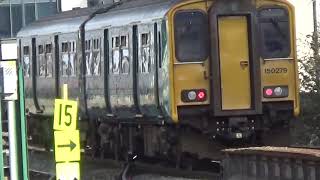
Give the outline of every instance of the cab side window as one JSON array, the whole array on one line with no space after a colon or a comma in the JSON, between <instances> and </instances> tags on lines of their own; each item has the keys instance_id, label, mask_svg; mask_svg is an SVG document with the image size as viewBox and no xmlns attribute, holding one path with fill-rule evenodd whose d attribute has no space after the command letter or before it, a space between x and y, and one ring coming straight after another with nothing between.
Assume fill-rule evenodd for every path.
<instances>
[{"instance_id":1,"label":"cab side window","mask_svg":"<svg viewBox=\"0 0 320 180\"><path fill-rule=\"evenodd\" d=\"M279 58L286 58L290 56L290 50L291 52L290 43L290 38L289 19L288 10L281 8L264 8L259 11L259 17L260 33L262 57L266 59Z\"/></svg>"},{"instance_id":2,"label":"cab side window","mask_svg":"<svg viewBox=\"0 0 320 180\"><path fill-rule=\"evenodd\" d=\"M175 14L174 20L175 46L176 58L181 62L192 62L205 61L208 56L208 38L209 40L208 31L208 24L207 15L200 11L196 10L192 11L180 11Z\"/></svg>"}]
</instances>

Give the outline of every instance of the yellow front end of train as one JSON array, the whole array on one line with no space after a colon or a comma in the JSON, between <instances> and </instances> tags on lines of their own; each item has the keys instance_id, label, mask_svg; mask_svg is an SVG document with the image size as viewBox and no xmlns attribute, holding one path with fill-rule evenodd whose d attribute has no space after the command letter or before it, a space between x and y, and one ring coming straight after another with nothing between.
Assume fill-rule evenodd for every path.
<instances>
[{"instance_id":1,"label":"yellow front end of train","mask_svg":"<svg viewBox=\"0 0 320 180\"><path fill-rule=\"evenodd\" d=\"M171 116L174 122L182 124L197 124L198 127L206 129L214 128L215 133L226 134L233 134L235 138L239 132L262 129L266 126L271 126L275 123L286 124L288 120L299 114L299 88L296 51L294 7L285 0L253 0L238 1L234 0L228 1L219 0L211 1L194 0L192 1L184 1L174 6L167 15L168 37L168 42L170 58L169 69L170 88ZM241 129L244 123L246 130Z\"/></svg>"}]
</instances>

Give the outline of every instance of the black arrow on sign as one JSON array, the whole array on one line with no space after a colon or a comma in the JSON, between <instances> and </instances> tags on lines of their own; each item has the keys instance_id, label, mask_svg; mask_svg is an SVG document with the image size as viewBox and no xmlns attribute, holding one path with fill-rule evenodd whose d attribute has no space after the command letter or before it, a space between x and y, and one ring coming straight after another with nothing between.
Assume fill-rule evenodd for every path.
<instances>
[{"instance_id":1,"label":"black arrow on sign","mask_svg":"<svg viewBox=\"0 0 320 180\"><path fill-rule=\"evenodd\" d=\"M58 148L70 148L71 152L76 146L76 144L72 141L70 139L70 144L60 145L58 145Z\"/></svg>"}]
</instances>

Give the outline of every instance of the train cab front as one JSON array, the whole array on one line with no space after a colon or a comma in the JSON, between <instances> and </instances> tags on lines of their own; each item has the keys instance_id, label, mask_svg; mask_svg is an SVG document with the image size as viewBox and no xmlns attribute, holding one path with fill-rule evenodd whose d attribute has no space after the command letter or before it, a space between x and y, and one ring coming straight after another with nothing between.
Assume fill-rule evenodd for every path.
<instances>
[{"instance_id":1,"label":"train cab front","mask_svg":"<svg viewBox=\"0 0 320 180\"><path fill-rule=\"evenodd\" d=\"M299 114L299 92L295 38L294 9L288 2L279 0L256 0L230 1L218 0L216 1L187 1L176 6L169 14L173 27L170 32L172 41L172 46L171 56L173 60L172 67L172 108L172 117L178 122L192 127L219 139L228 140L250 139L258 132L272 129L273 127L287 124L293 117Z\"/></svg>"}]
</instances>

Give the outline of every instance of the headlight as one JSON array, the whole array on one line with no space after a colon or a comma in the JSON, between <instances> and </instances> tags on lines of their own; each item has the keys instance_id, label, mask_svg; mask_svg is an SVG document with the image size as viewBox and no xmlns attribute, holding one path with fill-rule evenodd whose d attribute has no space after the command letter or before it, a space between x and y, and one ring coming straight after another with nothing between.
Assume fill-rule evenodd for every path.
<instances>
[{"instance_id":1,"label":"headlight","mask_svg":"<svg viewBox=\"0 0 320 180\"><path fill-rule=\"evenodd\" d=\"M196 99L197 95L198 94L194 91L190 91L189 93L188 91L188 98L190 101L194 101Z\"/></svg>"}]
</instances>

